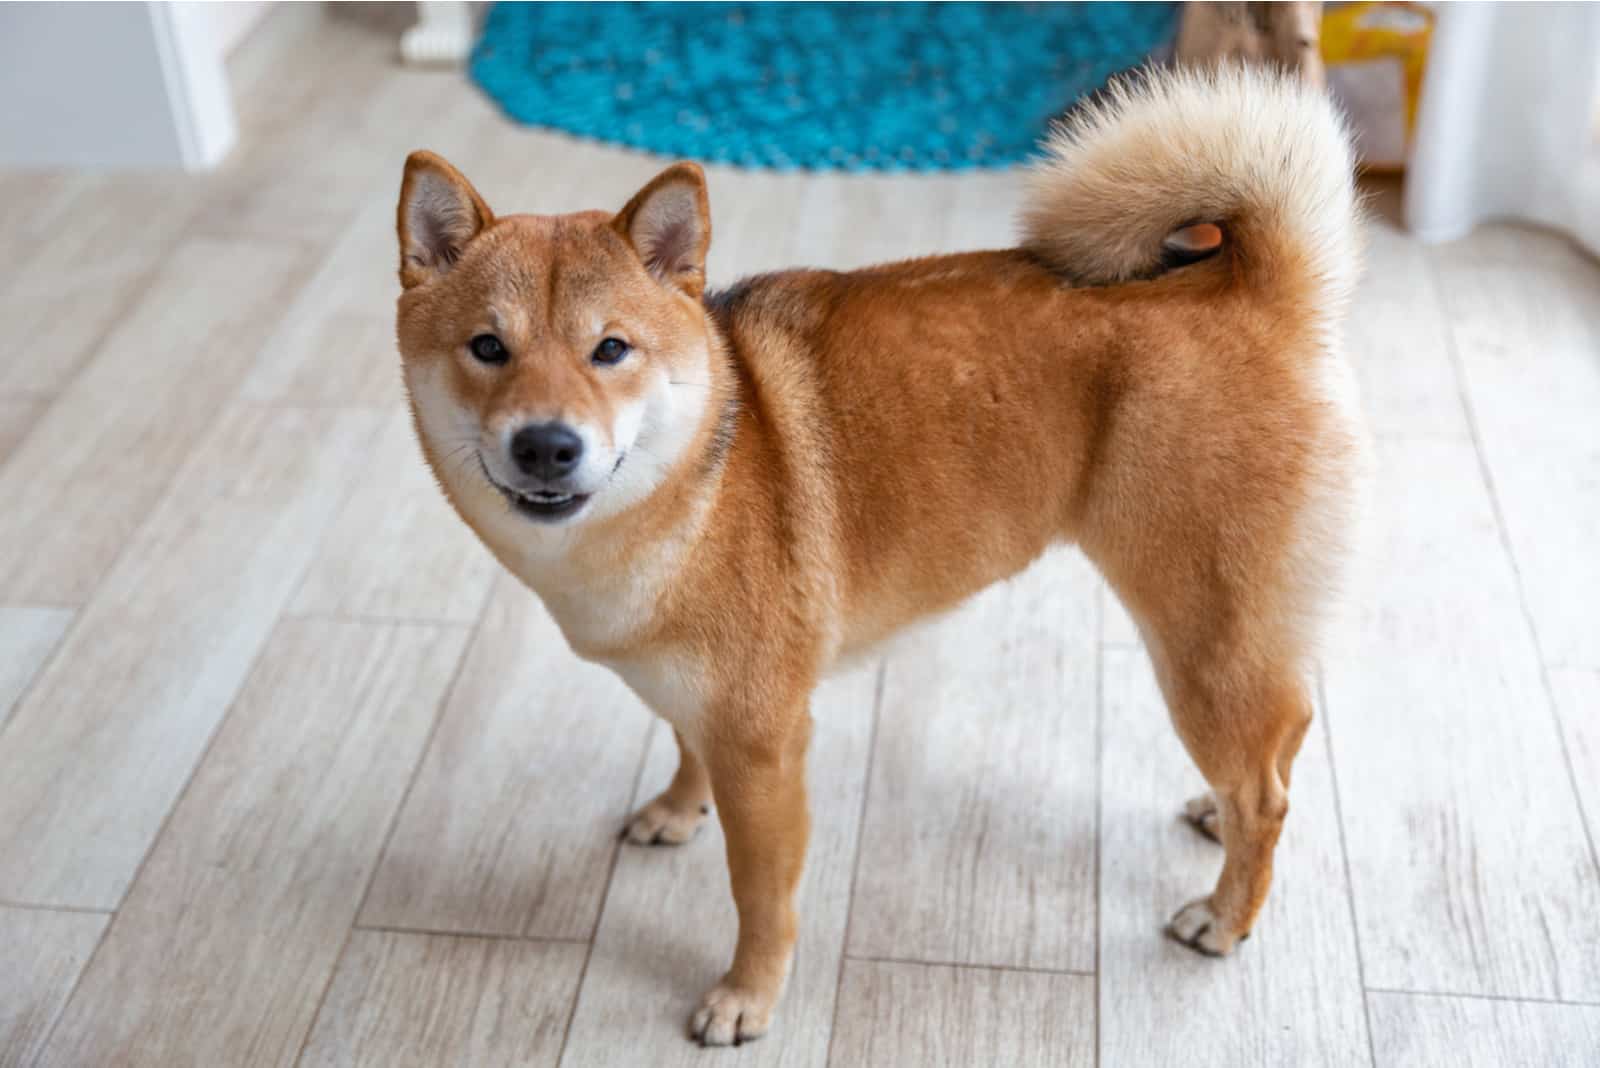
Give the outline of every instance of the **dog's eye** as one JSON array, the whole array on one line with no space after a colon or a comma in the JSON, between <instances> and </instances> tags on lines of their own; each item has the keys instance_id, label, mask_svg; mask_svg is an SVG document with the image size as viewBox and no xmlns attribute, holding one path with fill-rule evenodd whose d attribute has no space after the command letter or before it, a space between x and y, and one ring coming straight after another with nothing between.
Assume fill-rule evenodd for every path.
<instances>
[{"instance_id":1,"label":"dog's eye","mask_svg":"<svg viewBox=\"0 0 1600 1068\"><path fill-rule=\"evenodd\" d=\"M494 365L504 364L509 358L509 354L499 338L491 334L481 334L472 338L469 344L469 348L476 359L484 363Z\"/></svg>"},{"instance_id":2,"label":"dog's eye","mask_svg":"<svg viewBox=\"0 0 1600 1068\"><path fill-rule=\"evenodd\" d=\"M592 355L593 362L603 365L613 365L620 362L630 351L630 346L622 340L612 337L608 337L598 344Z\"/></svg>"}]
</instances>

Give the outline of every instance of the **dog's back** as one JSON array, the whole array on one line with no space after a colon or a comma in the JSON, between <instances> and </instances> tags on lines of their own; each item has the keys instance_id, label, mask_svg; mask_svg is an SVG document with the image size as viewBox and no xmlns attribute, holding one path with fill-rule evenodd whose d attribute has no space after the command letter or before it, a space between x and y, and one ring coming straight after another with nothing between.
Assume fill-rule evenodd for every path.
<instances>
[{"instance_id":1,"label":"dog's back","mask_svg":"<svg viewBox=\"0 0 1600 1068\"><path fill-rule=\"evenodd\" d=\"M809 461L760 473L830 502L837 540L822 555L839 582L840 633L846 648L875 640L911 619L944 608L1031 561L1053 540L1075 540L1094 556L1140 619L1193 609L1196 577L1178 574L1173 562L1205 557L1213 570L1238 557L1254 611L1297 622L1293 632L1309 640L1313 601L1334 581L1359 493L1360 439L1334 334L1358 266L1358 226L1346 141L1330 109L1305 88L1260 73L1168 73L1115 91L1058 131L1032 181L1021 250L934 257L851 272L797 271L754 278L711 300L718 323L770 414L811 439ZM1220 246L1198 251L1172 248L1170 235L1202 220L1219 225Z\"/></svg>"}]
</instances>

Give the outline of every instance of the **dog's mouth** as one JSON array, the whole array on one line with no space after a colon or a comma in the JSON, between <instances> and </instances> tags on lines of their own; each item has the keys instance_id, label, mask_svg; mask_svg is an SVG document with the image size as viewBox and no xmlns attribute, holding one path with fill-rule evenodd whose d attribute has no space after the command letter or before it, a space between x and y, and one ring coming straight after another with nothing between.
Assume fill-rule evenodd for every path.
<instances>
[{"instance_id":1,"label":"dog's mouth","mask_svg":"<svg viewBox=\"0 0 1600 1068\"><path fill-rule=\"evenodd\" d=\"M576 515L589 501L593 494L579 494L547 489L533 490L521 490L504 485L494 477L480 456L480 466L488 482L505 497L514 510L531 519L546 522L558 521Z\"/></svg>"},{"instance_id":2,"label":"dog's mouth","mask_svg":"<svg viewBox=\"0 0 1600 1068\"><path fill-rule=\"evenodd\" d=\"M517 511L532 518L544 521L560 520L573 515L580 511L591 497L586 494L565 494L548 491L538 491L526 494L516 491L501 489Z\"/></svg>"}]
</instances>

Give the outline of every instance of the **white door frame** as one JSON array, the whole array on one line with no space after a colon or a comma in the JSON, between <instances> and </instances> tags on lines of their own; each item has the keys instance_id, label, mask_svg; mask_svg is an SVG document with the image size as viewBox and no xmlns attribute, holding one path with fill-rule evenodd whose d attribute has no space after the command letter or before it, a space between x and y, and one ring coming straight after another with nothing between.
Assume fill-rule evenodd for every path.
<instances>
[{"instance_id":1,"label":"white door frame","mask_svg":"<svg viewBox=\"0 0 1600 1068\"><path fill-rule=\"evenodd\" d=\"M0 166L205 170L220 163L238 136L224 62L226 42L219 38L217 3L0 3Z\"/></svg>"}]
</instances>

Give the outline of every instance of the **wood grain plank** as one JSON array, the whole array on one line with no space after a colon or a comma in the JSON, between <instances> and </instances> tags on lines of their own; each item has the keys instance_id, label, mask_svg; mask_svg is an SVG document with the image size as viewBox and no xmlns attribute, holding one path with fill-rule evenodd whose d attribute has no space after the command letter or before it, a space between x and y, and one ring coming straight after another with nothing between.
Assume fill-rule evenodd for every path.
<instances>
[{"instance_id":1,"label":"wood grain plank","mask_svg":"<svg viewBox=\"0 0 1600 1068\"><path fill-rule=\"evenodd\" d=\"M908 1065L1026 1065L1030 1068L1084 1068L1095 1064L1094 979L1088 976L851 960L846 963L840 994L841 1006L830 1064L843 1068L897 1068Z\"/></svg>"},{"instance_id":2,"label":"wood grain plank","mask_svg":"<svg viewBox=\"0 0 1600 1068\"><path fill-rule=\"evenodd\" d=\"M242 386L241 397L250 401L302 405L350 405L397 409L404 406L399 357L394 338L394 303L400 292L394 269L397 259L393 204L370 194L352 206L353 216L314 273L286 307ZM399 158L394 163L396 191L400 166Z\"/></svg>"},{"instance_id":3,"label":"wood grain plank","mask_svg":"<svg viewBox=\"0 0 1600 1068\"><path fill-rule=\"evenodd\" d=\"M70 171L0 170L0 262L15 264L30 263L50 238L51 233L62 225L65 214L85 189L95 183L95 175ZM0 350L0 358L21 358L13 348Z\"/></svg>"},{"instance_id":4,"label":"wood grain plank","mask_svg":"<svg viewBox=\"0 0 1600 1068\"><path fill-rule=\"evenodd\" d=\"M1586 1068L1600 1060L1600 1005L1575 1005L1375 992L1368 995L1379 1068L1504 1068L1509 1065L1539 1065L1548 1068Z\"/></svg>"},{"instance_id":5,"label":"wood grain plank","mask_svg":"<svg viewBox=\"0 0 1600 1068\"><path fill-rule=\"evenodd\" d=\"M1436 261L1450 332L1459 355L1464 388L1472 408L1482 450L1546 662L1557 665L1600 668L1600 629L1594 625L1596 599L1600 597L1600 335L1600 265L1546 248L1566 244L1553 235L1528 232L1520 234L1523 255L1511 260L1438 257Z\"/></svg>"},{"instance_id":6,"label":"wood grain plank","mask_svg":"<svg viewBox=\"0 0 1600 1068\"><path fill-rule=\"evenodd\" d=\"M338 961L338 953L466 641L461 629L318 621L285 621L273 635L223 727L126 899L43 1057L44 1065L292 1064L316 1014L318 999Z\"/></svg>"},{"instance_id":7,"label":"wood grain plank","mask_svg":"<svg viewBox=\"0 0 1600 1068\"><path fill-rule=\"evenodd\" d=\"M676 848L624 847L613 877L563 1062L566 1067L626 1064L638 1049L649 1049L656 1067L701 1065L706 1053L686 1038L686 1023L700 996L718 980L730 961L738 922L730 895L721 828L711 819L691 842ZM762 1041L718 1052L718 1060L740 1065L824 1065L849 909L849 888L870 746L877 666L865 663L823 683L813 698L814 732L807 764L812 835L799 897L801 928L792 973L771 1034ZM656 725L647 769L633 802L640 807L665 787L676 767L676 746L666 725Z\"/></svg>"},{"instance_id":8,"label":"wood grain plank","mask_svg":"<svg viewBox=\"0 0 1600 1068\"><path fill-rule=\"evenodd\" d=\"M300 1064L304 1068L427 1068L447 1064L484 1068L556 1065L586 953L583 945L356 931Z\"/></svg>"},{"instance_id":9,"label":"wood grain plank","mask_svg":"<svg viewBox=\"0 0 1600 1068\"><path fill-rule=\"evenodd\" d=\"M728 287L749 274L792 268L804 262L799 252L806 244L819 250L812 254L816 266L825 266L820 257L828 255L825 243L808 241L812 231L807 218L801 214L801 200L808 183L826 176L767 172L740 172L714 167L707 170L714 231L706 269L712 290Z\"/></svg>"},{"instance_id":10,"label":"wood grain plank","mask_svg":"<svg viewBox=\"0 0 1600 1068\"><path fill-rule=\"evenodd\" d=\"M1188 1065L1295 1064L1357 1065L1370 1062L1361 976L1349 906L1334 785L1320 723L1311 732L1294 767L1290 815L1276 853L1274 887L1248 941L1226 960L1205 958L1163 936L1162 927L1177 907L1211 889L1221 865L1221 849L1180 820L1183 802L1206 788L1173 729L1146 655L1140 650L1111 649L1104 654L1099 1006L1102 1061L1107 1064L1183 1064Z\"/></svg>"},{"instance_id":11,"label":"wood grain plank","mask_svg":"<svg viewBox=\"0 0 1600 1068\"><path fill-rule=\"evenodd\" d=\"M586 940L593 931L648 731L649 716L635 696L607 670L581 661L568 650L559 630L532 593L508 575L501 574L360 918L362 924L461 933L486 933Z\"/></svg>"},{"instance_id":12,"label":"wood grain plank","mask_svg":"<svg viewBox=\"0 0 1600 1068\"><path fill-rule=\"evenodd\" d=\"M1578 244L1557 230L1512 221L1492 222L1476 227L1461 239L1430 247L1438 259L1463 264L1477 262L1521 264L1546 269L1564 270L1581 263L1593 263L1592 256Z\"/></svg>"},{"instance_id":13,"label":"wood grain plank","mask_svg":"<svg viewBox=\"0 0 1600 1068\"><path fill-rule=\"evenodd\" d=\"M326 62L339 55L337 43L330 40L328 13L319 5L274 5L263 14L256 26L224 59L242 141L251 142L250 134L270 135L272 131L264 116L287 122L301 112L322 86L317 77ZM284 68L304 63L303 78L284 79ZM304 82L311 82L311 91L300 91ZM347 62L353 59L346 50L344 57Z\"/></svg>"},{"instance_id":14,"label":"wood grain plank","mask_svg":"<svg viewBox=\"0 0 1600 1068\"><path fill-rule=\"evenodd\" d=\"M1466 438L1470 433L1459 397L1450 353L1448 327L1425 249L1390 222L1375 218L1368 221L1366 267L1343 325L1346 356L1355 370L1369 426L1374 433L1388 435L1431 435Z\"/></svg>"},{"instance_id":15,"label":"wood grain plank","mask_svg":"<svg viewBox=\"0 0 1600 1068\"><path fill-rule=\"evenodd\" d=\"M373 459L321 546L293 602L291 613L424 620L469 623L478 618L497 567L492 557L446 502L419 451L409 413L397 412L388 418L373 450Z\"/></svg>"},{"instance_id":16,"label":"wood grain plank","mask_svg":"<svg viewBox=\"0 0 1600 1068\"><path fill-rule=\"evenodd\" d=\"M883 176L835 174L814 176L798 188L798 233L790 253L795 258L783 267L810 265L846 270L938 252L945 222L950 216L956 190L950 182L935 178L910 188Z\"/></svg>"},{"instance_id":17,"label":"wood grain plank","mask_svg":"<svg viewBox=\"0 0 1600 1068\"><path fill-rule=\"evenodd\" d=\"M0 605L0 729L4 726L11 711L59 641L74 615L71 609L29 606Z\"/></svg>"},{"instance_id":18,"label":"wood grain plank","mask_svg":"<svg viewBox=\"0 0 1600 1068\"><path fill-rule=\"evenodd\" d=\"M1018 240L1018 223L1025 195L1023 174L1016 170L972 171L943 177L952 185L950 208L944 216L937 219L937 252L954 252L1014 247ZM914 226L928 226L931 217L925 214ZM904 185L897 194L904 196Z\"/></svg>"},{"instance_id":19,"label":"wood grain plank","mask_svg":"<svg viewBox=\"0 0 1600 1068\"><path fill-rule=\"evenodd\" d=\"M1594 836L1600 832L1600 669L1551 669L1549 675L1568 757L1571 763L1592 846L1596 844Z\"/></svg>"},{"instance_id":20,"label":"wood grain plank","mask_svg":"<svg viewBox=\"0 0 1600 1068\"><path fill-rule=\"evenodd\" d=\"M40 418L0 474L0 573L0 599L76 605L88 598L239 384L304 263L298 250L261 243L188 241L168 259L146 294L52 407Z\"/></svg>"},{"instance_id":21,"label":"wood grain plank","mask_svg":"<svg viewBox=\"0 0 1600 1068\"><path fill-rule=\"evenodd\" d=\"M50 398L41 394L11 394L0 396L0 468L17 452L29 432L42 415L48 406Z\"/></svg>"},{"instance_id":22,"label":"wood grain plank","mask_svg":"<svg viewBox=\"0 0 1600 1068\"><path fill-rule=\"evenodd\" d=\"M104 914L9 908L0 905L0 999L0 1068L20 1068L32 1064L100 938L110 917Z\"/></svg>"},{"instance_id":23,"label":"wood grain plank","mask_svg":"<svg viewBox=\"0 0 1600 1068\"><path fill-rule=\"evenodd\" d=\"M992 588L942 623L907 636L889 653L849 952L861 956L1088 971L1095 966L1095 694L1098 580L1083 557L1061 550L1008 583Z\"/></svg>"},{"instance_id":24,"label":"wood grain plank","mask_svg":"<svg viewBox=\"0 0 1600 1068\"><path fill-rule=\"evenodd\" d=\"M103 347L103 337L122 322L193 216L205 181L193 176L164 174L83 175L70 180L70 194L39 221L38 239L24 237L26 269L8 270L0 280L0 322L5 324L8 344L0 349L0 391L50 395L60 392Z\"/></svg>"},{"instance_id":25,"label":"wood grain plank","mask_svg":"<svg viewBox=\"0 0 1600 1068\"><path fill-rule=\"evenodd\" d=\"M1362 594L1348 650L1326 663L1328 703L1367 982L1380 988L1600 1001L1600 890L1528 627L1472 446L1445 439L1384 439L1379 441L1376 508L1386 528L1373 549L1374 580Z\"/></svg>"},{"instance_id":26,"label":"wood grain plank","mask_svg":"<svg viewBox=\"0 0 1600 1068\"><path fill-rule=\"evenodd\" d=\"M344 494L377 425L370 413L238 407L224 412L149 520L128 543L127 549L0 737L0 897L23 902L113 909L238 688Z\"/></svg>"}]
</instances>

